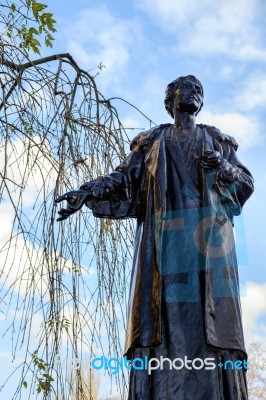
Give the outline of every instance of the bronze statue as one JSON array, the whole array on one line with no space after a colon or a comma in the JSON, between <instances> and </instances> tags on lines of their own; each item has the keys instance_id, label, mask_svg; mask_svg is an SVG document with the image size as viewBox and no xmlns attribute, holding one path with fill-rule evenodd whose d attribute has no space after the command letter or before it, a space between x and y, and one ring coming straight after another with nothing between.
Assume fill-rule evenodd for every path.
<instances>
[{"instance_id":1,"label":"bronze statue","mask_svg":"<svg viewBox=\"0 0 266 400\"><path fill-rule=\"evenodd\" d=\"M134 256L130 287L128 321L126 335L125 353L132 359L155 358L151 370L132 368L130 378L129 399L177 400L226 400L247 399L245 371L247 365L241 318L237 264L232 231L234 216L239 215L245 202L253 192L253 179L249 171L238 159L236 153L238 145L232 137L222 133L215 127L195 123L195 117L203 105L203 88L199 80L190 75L175 80L166 87L165 108L174 119L174 124L163 124L138 135L131 143L131 152L112 173L82 185L79 190L67 193L55 201L67 200L67 208L61 209L59 221L63 220L86 204L96 217L115 218L136 217L137 221ZM161 360L162 369L156 360ZM176 360L171 366L170 360Z\"/></svg>"}]
</instances>

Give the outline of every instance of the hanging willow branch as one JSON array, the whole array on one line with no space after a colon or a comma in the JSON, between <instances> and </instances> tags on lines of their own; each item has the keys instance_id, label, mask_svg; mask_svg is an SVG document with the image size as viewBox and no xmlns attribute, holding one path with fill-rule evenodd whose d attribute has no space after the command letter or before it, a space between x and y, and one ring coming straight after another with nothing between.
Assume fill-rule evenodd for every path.
<instances>
[{"instance_id":1,"label":"hanging willow branch","mask_svg":"<svg viewBox=\"0 0 266 400\"><path fill-rule=\"evenodd\" d=\"M0 239L0 256L1 310L4 320L3 338L10 346L15 367L2 388L3 392L13 379L18 385L13 386L12 399L27 399L40 393L44 399L95 399L95 384L79 368L69 371L54 359L67 357L81 360L84 356L93 358L98 355L121 358L123 354L123 334L125 327L126 297L134 227L131 220L115 221L94 218L89 209L85 209L60 224L55 222L57 209L53 200L64 192L77 188L81 183L112 171L125 156L127 150L128 138L120 120L116 108L98 91L94 77L79 67L71 55L65 53L30 61L20 48L2 41L0 49L1 62L0 77L1 92L0 118L1 162L0 205L2 232ZM115 375L114 383L120 385L121 398L125 398L126 386L123 373Z\"/></svg>"}]
</instances>

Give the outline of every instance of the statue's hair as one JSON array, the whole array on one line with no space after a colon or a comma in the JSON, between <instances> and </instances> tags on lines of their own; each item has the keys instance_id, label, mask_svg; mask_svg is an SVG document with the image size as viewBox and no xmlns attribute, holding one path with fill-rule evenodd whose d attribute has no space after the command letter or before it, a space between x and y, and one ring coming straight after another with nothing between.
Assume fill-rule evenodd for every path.
<instances>
[{"instance_id":1,"label":"statue's hair","mask_svg":"<svg viewBox=\"0 0 266 400\"><path fill-rule=\"evenodd\" d=\"M196 83L199 84L202 90L202 97L203 95L203 87L201 83L196 77L192 75L187 75L189 76L185 76L179 77L167 85L167 87L165 93L165 97L164 101L166 110L170 114L172 118L174 118L173 109L174 109L174 105L175 93L182 81L191 81ZM203 101L201 105L201 106L197 112L196 115L199 113L203 105Z\"/></svg>"}]
</instances>

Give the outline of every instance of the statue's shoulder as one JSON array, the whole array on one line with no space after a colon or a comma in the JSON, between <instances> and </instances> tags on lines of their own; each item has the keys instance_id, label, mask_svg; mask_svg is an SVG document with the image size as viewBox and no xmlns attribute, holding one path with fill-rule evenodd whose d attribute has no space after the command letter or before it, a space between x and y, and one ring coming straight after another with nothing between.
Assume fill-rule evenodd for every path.
<instances>
[{"instance_id":1,"label":"statue's shoulder","mask_svg":"<svg viewBox=\"0 0 266 400\"><path fill-rule=\"evenodd\" d=\"M208 135L209 134L219 142L222 143L222 142L227 143L231 146L232 146L235 151L238 149L238 144L237 142L232 136L222 133L220 130L213 126L202 124L198 124L199 127L207 131Z\"/></svg>"},{"instance_id":2,"label":"statue's shoulder","mask_svg":"<svg viewBox=\"0 0 266 400\"><path fill-rule=\"evenodd\" d=\"M171 124L162 124L149 129L150 130L140 132L131 142L130 145L130 150L133 150L137 148L141 148L145 149L149 147L149 145L153 143L153 142L160 134L163 130L172 126Z\"/></svg>"}]
</instances>

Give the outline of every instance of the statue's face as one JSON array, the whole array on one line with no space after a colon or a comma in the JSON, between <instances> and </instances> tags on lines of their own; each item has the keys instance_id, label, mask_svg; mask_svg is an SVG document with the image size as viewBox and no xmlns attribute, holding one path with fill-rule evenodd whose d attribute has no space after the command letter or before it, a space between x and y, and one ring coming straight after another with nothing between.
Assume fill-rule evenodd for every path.
<instances>
[{"instance_id":1,"label":"statue's face","mask_svg":"<svg viewBox=\"0 0 266 400\"><path fill-rule=\"evenodd\" d=\"M180 110L194 114L198 112L202 104L203 100L203 95L201 86L197 83L191 80L182 80L176 92L175 103L175 107Z\"/></svg>"}]
</instances>

